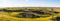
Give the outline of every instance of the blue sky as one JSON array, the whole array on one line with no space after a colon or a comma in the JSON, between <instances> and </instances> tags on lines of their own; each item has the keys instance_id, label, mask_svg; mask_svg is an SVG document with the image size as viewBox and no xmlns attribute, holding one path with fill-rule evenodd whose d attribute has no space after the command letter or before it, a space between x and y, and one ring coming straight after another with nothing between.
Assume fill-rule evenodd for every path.
<instances>
[{"instance_id":1,"label":"blue sky","mask_svg":"<svg viewBox=\"0 0 60 21\"><path fill-rule=\"evenodd\" d=\"M36 6L47 7L60 7L60 0L0 0L0 7L18 7L29 6Z\"/></svg>"}]
</instances>

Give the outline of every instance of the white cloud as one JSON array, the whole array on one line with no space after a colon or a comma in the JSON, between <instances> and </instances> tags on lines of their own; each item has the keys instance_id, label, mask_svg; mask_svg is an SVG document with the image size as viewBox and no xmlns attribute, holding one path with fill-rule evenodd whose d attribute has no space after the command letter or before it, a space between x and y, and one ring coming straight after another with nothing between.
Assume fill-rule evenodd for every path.
<instances>
[{"instance_id":1,"label":"white cloud","mask_svg":"<svg viewBox=\"0 0 60 21\"><path fill-rule=\"evenodd\" d=\"M27 2L30 0L25 0Z\"/></svg>"}]
</instances>

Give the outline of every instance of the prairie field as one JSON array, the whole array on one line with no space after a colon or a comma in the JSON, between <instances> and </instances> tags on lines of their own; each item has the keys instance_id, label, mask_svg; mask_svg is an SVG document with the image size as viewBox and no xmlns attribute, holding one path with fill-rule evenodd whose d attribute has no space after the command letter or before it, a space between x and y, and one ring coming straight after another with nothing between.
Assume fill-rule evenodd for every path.
<instances>
[{"instance_id":1,"label":"prairie field","mask_svg":"<svg viewBox=\"0 0 60 21\"><path fill-rule=\"evenodd\" d=\"M31 8L33 7L27 8L28 7L24 8L20 7L21 8L16 8L12 7L14 8L0 8L0 21L60 21L59 19L60 17L60 8L47 8L41 7L43 8L39 7L34 8L36 7ZM58 19L58 17L59 17L59 18Z\"/></svg>"}]
</instances>

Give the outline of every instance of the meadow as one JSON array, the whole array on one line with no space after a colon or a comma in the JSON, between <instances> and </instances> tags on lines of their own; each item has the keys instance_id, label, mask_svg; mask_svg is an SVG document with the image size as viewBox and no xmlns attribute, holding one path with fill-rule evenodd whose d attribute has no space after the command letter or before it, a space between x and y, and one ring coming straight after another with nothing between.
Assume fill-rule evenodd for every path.
<instances>
[{"instance_id":1,"label":"meadow","mask_svg":"<svg viewBox=\"0 0 60 21\"><path fill-rule=\"evenodd\" d=\"M58 21L55 18L60 16L60 9L59 8L2 8L2 9L0 9L0 21ZM26 17L22 17L22 15L19 15L19 14L21 14L21 13L26 13L26 14L33 14L40 17L37 18L37 17L33 17L34 18L27 16ZM40 10L42 10L44 13L41 13ZM19 10L19 11L16 11L16 10ZM4 9L6 9L5 11ZM20 10L22 10L21 12ZM36 11L38 11L38 13ZM54 9L52 10L52 9ZM11 11L11 10L13 10ZM24 10L24 11L23 10ZM39 11L38 10L39 10ZM32 12L33 11L33 12ZM40 12L40 13L39 12ZM19 16L18 15L19 15ZM31 15L32 16L32 15Z\"/></svg>"}]
</instances>

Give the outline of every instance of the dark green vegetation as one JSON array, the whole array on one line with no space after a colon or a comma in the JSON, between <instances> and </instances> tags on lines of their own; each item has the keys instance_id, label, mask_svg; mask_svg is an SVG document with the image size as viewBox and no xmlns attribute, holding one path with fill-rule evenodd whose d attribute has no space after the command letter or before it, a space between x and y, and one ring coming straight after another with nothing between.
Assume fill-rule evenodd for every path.
<instances>
[{"instance_id":1,"label":"dark green vegetation","mask_svg":"<svg viewBox=\"0 0 60 21\"><path fill-rule=\"evenodd\" d=\"M56 17L56 21L60 21L60 17Z\"/></svg>"},{"instance_id":2,"label":"dark green vegetation","mask_svg":"<svg viewBox=\"0 0 60 21\"><path fill-rule=\"evenodd\" d=\"M22 18L40 18L40 16L37 16L33 14L28 13L30 14L24 13L20 14L19 14L15 17Z\"/></svg>"},{"instance_id":3,"label":"dark green vegetation","mask_svg":"<svg viewBox=\"0 0 60 21\"><path fill-rule=\"evenodd\" d=\"M8 12L24 12L24 10L9 10L3 9L3 11Z\"/></svg>"},{"instance_id":4,"label":"dark green vegetation","mask_svg":"<svg viewBox=\"0 0 60 21\"><path fill-rule=\"evenodd\" d=\"M36 10L38 11L31 11L38 14L45 14L47 13L42 11Z\"/></svg>"},{"instance_id":5,"label":"dark green vegetation","mask_svg":"<svg viewBox=\"0 0 60 21\"><path fill-rule=\"evenodd\" d=\"M53 12L56 13L60 13L58 12Z\"/></svg>"}]
</instances>

